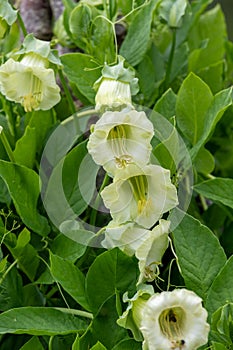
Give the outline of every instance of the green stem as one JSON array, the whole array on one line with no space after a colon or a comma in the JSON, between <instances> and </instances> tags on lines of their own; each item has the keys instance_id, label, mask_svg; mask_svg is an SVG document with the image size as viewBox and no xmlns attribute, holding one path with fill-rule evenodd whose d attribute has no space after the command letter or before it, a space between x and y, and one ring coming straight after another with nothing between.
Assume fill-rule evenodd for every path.
<instances>
[{"instance_id":1,"label":"green stem","mask_svg":"<svg viewBox=\"0 0 233 350\"><path fill-rule=\"evenodd\" d=\"M55 307L53 308L62 312L78 316L85 317L91 319L93 319L93 315L91 313L81 310L67 308Z\"/></svg>"},{"instance_id":2,"label":"green stem","mask_svg":"<svg viewBox=\"0 0 233 350\"><path fill-rule=\"evenodd\" d=\"M3 128L0 125L0 138L4 147L11 162L15 163L15 160L13 152L6 136L5 135Z\"/></svg>"},{"instance_id":3,"label":"green stem","mask_svg":"<svg viewBox=\"0 0 233 350\"><path fill-rule=\"evenodd\" d=\"M28 34L25 26L21 16L19 12L19 10L17 14L19 24L22 31L24 37L28 36L26 35Z\"/></svg>"},{"instance_id":4,"label":"green stem","mask_svg":"<svg viewBox=\"0 0 233 350\"><path fill-rule=\"evenodd\" d=\"M92 210L90 218L90 225L95 226L96 218L97 214L97 210L99 206L101 201L101 197L100 194L101 192L108 183L109 179L109 177L107 173L106 173L103 181L94 203L94 208Z\"/></svg>"},{"instance_id":5,"label":"green stem","mask_svg":"<svg viewBox=\"0 0 233 350\"><path fill-rule=\"evenodd\" d=\"M54 336L51 336L49 340L48 349L51 350L53 349L53 346L52 345Z\"/></svg>"},{"instance_id":6,"label":"green stem","mask_svg":"<svg viewBox=\"0 0 233 350\"><path fill-rule=\"evenodd\" d=\"M94 114L92 115L97 114L99 113L94 109L89 109L91 110L86 110L82 112L77 113L77 117L81 117L90 115Z\"/></svg>"},{"instance_id":7,"label":"green stem","mask_svg":"<svg viewBox=\"0 0 233 350\"><path fill-rule=\"evenodd\" d=\"M70 109L72 113L72 114L76 113L76 108L72 97L69 89L67 85L67 83L63 74L62 69L59 69L58 71L60 80L62 84L62 86L66 95Z\"/></svg>"},{"instance_id":8,"label":"green stem","mask_svg":"<svg viewBox=\"0 0 233 350\"><path fill-rule=\"evenodd\" d=\"M17 264L18 260L15 260L8 268L3 275L0 280L0 286L4 280L5 279L7 275L13 267Z\"/></svg>"},{"instance_id":9,"label":"green stem","mask_svg":"<svg viewBox=\"0 0 233 350\"><path fill-rule=\"evenodd\" d=\"M172 41L172 45L169 57L168 64L166 72L165 81L164 86L165 84L165 89L166 91L169 86L169 82L171 73L172 65L173 60L175 51L176 43L176 29L173 29L172 34L173 32Z\"/></svg>"}]
</instances>

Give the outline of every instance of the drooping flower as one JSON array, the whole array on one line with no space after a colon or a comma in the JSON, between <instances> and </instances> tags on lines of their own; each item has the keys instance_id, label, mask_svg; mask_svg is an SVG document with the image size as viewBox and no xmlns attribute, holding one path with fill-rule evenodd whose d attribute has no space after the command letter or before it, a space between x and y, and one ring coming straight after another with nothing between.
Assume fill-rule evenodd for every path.
<instances>
[{"instance_id":1,"label":"drooping flower","mask_svg":"<svg viewBox=\"0 0 233 350\"><path fill-rule=\"evenodd\" d=\"M126 111L114 112L109 111L104 113L94 126L94 130L90 136L87 148L96 163L103 166L106 171L114 176L117 170L125 167L132 162L142 166L148 163L152 147L150 143L154 133L152 124L144 112L139 112L132 110Z\"/></svg>"},{"instance_id":2,"label":"drooping flower","mask_svg":"<svg viewBox=\"0 0 233 350\"><path fill-rule=\"evenodd\" d=\"M157 225L151 230L143 228L131 222L120 225L111 220L105 230L105 238L101 243L102 247L109 249L117 247L123 251L126 254L130 256L134 255L137 257L139 266L140 273L137 284L147 281L152 281L158 276L158 267L160 264L164 253L168 246L168 235L170 222L165 220L160 220L158 225Z\"/></svg>"},{"instance_id":3,"label":"drooping flower","mask_svg":"<svg viewBox=\"0 0 233 350\"><path fill-rule=\"evenodd\" d=\"M135 339L139 341L143 339L143 350L195 350L208 342L209 325L207 322L207 312L202 305L202 299L192 291L185 289L178 289L171 291L153 294L148 285L143 285L131 300L124 296L124 301L129 303L126 310L118 320L117 323L121 326L131 330Z\"/></svg>"},{"instance_id":4,"label":"drooping flower","mask_svg":"<svg viewBox=\"0 0 233 350\"><path fill-rule=\"evenodd\" d=\"M113 66L108 66L106 63L102 71L102 76L95 82L94 87L97 91L95 99L96 106L95 107L98 112L102 113L108 110L117 110L119 111L126 107L133 108L131 96L138 92L138 80L135 76L135 72L132 67L124 68L124 57L118 56L119 63Z\"/></svg>"},{"instance_id":5,"label":"drooping flower","mask_svg":"<svg viewBox=\"0 0 233 350\"><path fill-rule=\"evenodd\" d=\"M0 92L9 100L22 104L26 112L30 112L34 110L47 110L51 108L60 101L60 87L56 84L54 72L51 68L48 68L48 60L35 53L28 53L18 62L11 58L0 67Z\"/></svg>"},{"instance_id":6,"label":"drooping flower","mask_svg":"<svg viewBox=\"0 0 233 350\"><path fill-rule=\"evenodd\" d=\"M135 253L135 255L139 261L139 266L140 274L138 280L138 284L147 281L153 281L157 277L158 273L158 268L161 263L162 258L168 246L169 242L168 237L170 222L165 220L160 220L158 225L155 226L149 233L147 239L143 240L142 244L138 248Z\"/></svg>"},{"instance_id":7,"label":"drooping flower","mask_svg":"<svg viewBox=\"0 0 233 350\"><path fill-rule=\"evenodd\" d=\"M194 350L207 343L208 340L209 326L207 322L207 312L202 305L202 299L193 292L185 289L177 289L170 292L164 292L151 296L144 305L143 309L140 310L141 315L140 325L139 327L144 337L143 350L170 350L181 349Z\"/></svg>"},{"instance_id":8,"label":"drooping flower","mask_svg":"<svg viewBox=\"0 0 233 350\"><path fill-rule=\"evenodd\" d=\"M151 164L143 167L140 167L134 164L129 164L128 166L117 171L112 184L108 185L101 193L105 206L110 209L110 212L113 220L119 223L124 223L128 221L132 221L146 228L152 227L162 216L166 212L178 205L177 193L176 188L171 182L170 177L170 171L160 166Z\"/></svg>"}]
</instances>

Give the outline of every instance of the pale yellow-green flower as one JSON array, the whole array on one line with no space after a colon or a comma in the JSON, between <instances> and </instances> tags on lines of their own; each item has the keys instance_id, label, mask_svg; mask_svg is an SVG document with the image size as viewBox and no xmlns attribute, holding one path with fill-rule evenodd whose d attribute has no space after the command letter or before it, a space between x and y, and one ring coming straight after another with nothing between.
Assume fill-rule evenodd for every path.
<instances>
[{"instance_id":1,"label":"pale yellow-green flower","mask_svg":"<svg viewBox=\"0 0 233 350\"><path fill-rule=\"evenodd\" d=\"M0 67L0 92L9 100L22 104L26 112L30 112L34 110L47 110L51 108L60 101L60 87L56 84L54 71L50 68L48 68L48 60L45 58L33 53L28 53L18 62L11 58Z\"/></svg>"},{"instance_id":2,"label":"pale yellow-green flower","mask_svg":"<svg viewBox=\"0 0 233 350\"><path fill-rule=\"evenodd\" d=\"M138 248L135 253L135 255L139 261L139 266L140 274L138 280L138 284L147 281L153 281L157 276L159 271L158 267L161 263L162 258L168 246L169 242L168 237L170 222L165 220L161 219L157 225L149 232L147 239L144 239L142 243Z\"/></svg>"},{"instance_id":3,"label":"pale yellow-green flower","mask_svg":"<svg viewBox=\"0 0 233 350\"><path fill-rule=\"evenodd\" d=\"M170 176L170 171L158 165L152 165L152 164L141 167L134 164L129 164L126 168L120 169L116 172L112 184L108 185L101 193L105 206L110 209L110 212L113 220L121 224L130 221L135 222L141 226L147 228L151 228L162 216L166 212L178 205L178 201L176 187L171 183Z\"/></svg>"},{"instance_id":4,"label":"pale yellow-green flower","mask_svg":"<svg viewBox=\"0 0 233 350\"><path fill-rule=\"evenodd\" d=\"M147 281L153 281L158 275L158 267L161 263L162 257L168 246L168 237L170 222L162 219L152 230L145 229L131 222L120 225L114 221L110 221L105 230L105 237L101 244L104 248L110 249L117 247L123 251L126 254L130 256L134 255L137 256L140 273L138 280L138 284Z\"/></svg>"},{"instance_id":5,"label":"pale yellow-green flower","mask_svg":"<svg viewBox=\"0 0 233 350\"><path fill-rule=\"evenodd\" d=\"M202 345L206 344L208 340L209 326L207 322L207 312L202 305L202 299L193 292L185 289L177 289L170 292L163 292L152 296L148 299L143 308L139 310L140 314L140 320L139 327L144 337L143 350L172 350L170 349L196 350Z\"/></svg>"},{"instance_id":6,"label":"pale yellow-green flower","mask_svg":"<svg viewBox=\"0 0 233 350\"><path fill-rule=\"evenodd\" d=\"M124 168L131 163L135 163L142 166L149 162L151 150L152 148L150 142L154 134L153 125L147 117L145 113L134 110L128 110L130 111L113 112L109 111L104 113L94 126L94 129L90 136L87 147L94 160L97 164L102 165L105 170L112 175L115 175L118 169Z\"/></svg>"},{"instance_id":7,"label":"pale yellow-green flower","mask_svg":"<svg viewBox=\"0 0 233 350\"><path fill-rule=\"evenodd\" d=\"M131 96L138 92L138 80L135 76L135 72L132 67L124 68L124 57L118 56L119 63L113 66L105 65L102 71L102 76L95 82L94 87L97 91L95 99L96 106L95 107L97 111L102 113L108 110L117 110L119 111L126 107L133 108Z\"/></svg>"}]
</instances>

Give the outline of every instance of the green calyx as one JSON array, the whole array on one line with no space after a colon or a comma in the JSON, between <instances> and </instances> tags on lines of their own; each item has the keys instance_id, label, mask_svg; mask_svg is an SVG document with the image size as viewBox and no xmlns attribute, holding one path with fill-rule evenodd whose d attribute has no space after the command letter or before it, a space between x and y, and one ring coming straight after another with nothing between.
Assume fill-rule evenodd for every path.
<instances>
[{"instance_id":1,"label":"green calyx","mask_svg":"<svg viewBox=\"0 0 233 350\"><path fill-rule=\"evenodd\" d=\"M133 68L131 67L126 68L124 67L124 63L125 59L121 56L118 56L118 61L120 62L116 65L112 66L105 64L103 69L102 70L102 75L94 84L93 88L97 91L104 78L105 79L110 79L115 80L121 82L130 84L130 87L131 95L136 95L139 90L138 84L138 80L135 76L135 72Z\"/></svg>"}]
</instances>

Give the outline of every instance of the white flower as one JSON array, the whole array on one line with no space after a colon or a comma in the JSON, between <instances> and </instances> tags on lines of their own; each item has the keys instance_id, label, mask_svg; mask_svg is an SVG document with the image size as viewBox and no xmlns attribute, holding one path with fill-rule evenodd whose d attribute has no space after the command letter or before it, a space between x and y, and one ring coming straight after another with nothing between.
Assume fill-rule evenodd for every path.
<instances>
[{"instance_id":1,"label":"white flower","mask_svg":"<svg viewBox=\"0 0 233 350\"><path fill-rule=\"evenodd\" d=\"M133 223L128 223L120 225L112 221L107 225L105 232L105 238L101 243L102 247L109 249L118 247L126 254L130 256L135 255L139 261L138 261L140 273L137 285L145 281L153 281L158 275L158 267L161 261L163 255L168 246L168 235L170 222L165 220L160 220L158 225L153 228L153 230L148 230L138 226Z\"/></svg>"},{"instance_id":2,"label":"white flower","mask_svg":"<svg viewBox=\"0 0 233 350\"><path fill-rule=\"evenodd\" d=\"M158 267L161 263L162 258L168 246L169 242L168 237L170 222L165 220L160 220L158 225L153 228L153 230L147 232L149 233L147 239L144 239L141 245L136 249L135 255L139 261L139 267L140 273L137 285L145 281L153 281L157 276L159 271Z\"/></svg>"},{"instance_id":3,"label":"white flower","mask_svg":"<svg viewBox=\"0 0 233 350\"><path fill-rule=\"evenodd\" d=\"M140 167L130 163L126 168L121 169L116 172L113 183L104 188L104 189L101 193L105 206L110 209L111 216L113 217L113 220L121 224L130 221L135 222L143 227L148 228L152 227L162 216L166 212L178 205L177 192L175 186L171 183L170 176L170 171L160 166L151 164L143 167Z\"/></svg>"},{"instance_id":4,"label":"white flower","mask_svg":"<svg viewBox=\"0 0 233 350\"><path fill-rule=\"evenodd\" d=\"M135 95L138 91L138 80L135 76L135 72L132 67L124 68L124 58L118 55L118 64L113 66L109 66L105 64L102 70L102 76L95 82L94 87L97 91L95 99L96 106L95 107L97 111L102 113L108 110L121 110L126 107L133 108L132 104L131 95Z\"/></svg>"},{"instance_id":5,"label":"white flower","mask_svg":"<svg viewBox=\"0 0 233 350\"><path fill-rule=\"evenodd\" d=\"M131 97L130 84L126 82L123 82L108 78L104 78L101 83L95 98L95 102L96 104L95 109L100 112L103 112L107 110L120 110L126 107L132 107L132 101Z\"/></svg>"},{"instance_id":6,"label":"white flower","mask_svg":"<svg viewBox=\"0 0 233 350\"><path fill-rule=\"evenodd\" d=\"M150 231L144 228L137 226L133 223L128 223L120 225L114 221L110 221L108 225L105 230L105 239L101 243L102 246L107 249L118 247L126 254L132 257L141 244L146 240L147 240L150 234Z\"/></svg>"},{"instance_id":7,"label":"white flower","mask_svg":"<svg viewBox=\"0 0 233 350\"><path fill-rule=\"evenodd\" d=\"M0 67L0 90L3 95L5 95L8 100L20 103L22 104L26 112L30 112L33 110L47 110L51 108L60 101L60 95L59 93L60 89L56 83L53 69L47 68L48 60L34 53L27 53L19 63L11 58Z\"/></svg>"},{"instance_id":8,"label":"white flower","mask_svg":"<svg viewBox=\"0 0 233 350\"><path fill-rule=\"evenodd\" d=\"M144 112L138 112L134 110L128 111L116 112L105 112L95 125L94 130L90 136L87 148L96 163L103 166L106 171L113 175L119 168L123 168L130 163L136 163L142 166L148 163L152 147L151 147L150 142L154 134L153 125L149 120Z\"/></svg>"},{"instance_id":9,"label":"white flower","mask_svg":"<svg viewBox=\"0 0 233 350\"><path fill-rule=\"evenodd\" d=\"M178 289L171 292L164 292L151 296L140 311L141 315L140 329L144 337L143 350L173 350L177 349L188 350L194 350L203 345L208 341L209 326L206 321L207 319L207 312L202 306L202 299L193 292L185 289Z\"/></svg>"}]
</instances>

